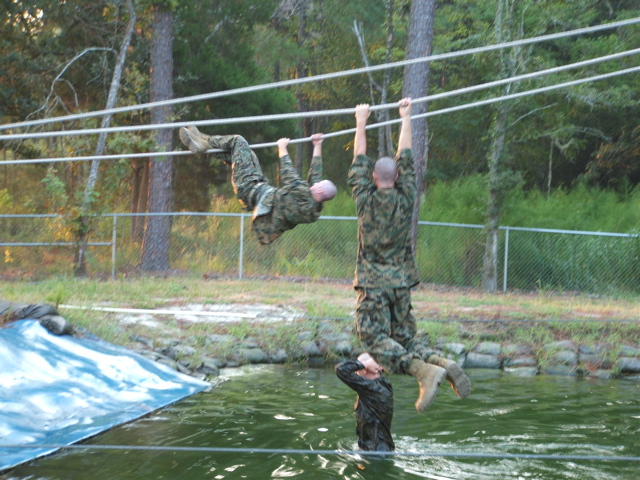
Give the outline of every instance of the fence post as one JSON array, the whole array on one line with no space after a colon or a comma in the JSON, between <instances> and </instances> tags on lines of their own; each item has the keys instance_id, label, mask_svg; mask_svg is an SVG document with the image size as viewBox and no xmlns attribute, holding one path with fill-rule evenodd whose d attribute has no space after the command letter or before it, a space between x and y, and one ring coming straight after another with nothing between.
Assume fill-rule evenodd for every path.
<instances>
[{"instance_id":1,"label":"fence post","mask_svg":"<svg viewBox=\"0 0 640 480\"><path fill-rule=\"evenodd\" d=\"M507 292L508 263L509 238L509 228L505 226L505 253L503 271L503 292Z\"/></svg>"},{"instance_id":2,"label":"fence post","mask_svg":"<svg viewBox=\"0 0 640 480\"><path fill-rule=\"evenodd\" d=\"M240 235L239 250L240 248L239 255L239 279L242 279L243 273L243 260L244 228L244 214L240 214Z\"/></svg>"},{"instance_id":3,"label":"fence post","mask_svg":"<svg viewBox=\"0 0 640 480\"><path fill-rule=\"evenodd\" d=\"M117 228L117 216L115 213L113 216L113 221L112 244L112 266L111 277L114 281L116 277L116 250Z\"/></svg>"}]
</instances>

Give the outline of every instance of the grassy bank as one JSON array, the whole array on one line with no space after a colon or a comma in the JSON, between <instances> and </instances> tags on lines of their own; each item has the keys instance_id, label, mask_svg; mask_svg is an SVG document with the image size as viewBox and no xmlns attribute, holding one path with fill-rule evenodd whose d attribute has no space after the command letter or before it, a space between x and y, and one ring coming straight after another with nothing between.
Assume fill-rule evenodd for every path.
<instances>
[{"instance_id":1,"label":"grassy bank","mask_svg":"<svg viewBox=\"0 0 640 480\"><path fill-rule=\"evenodd\" d=\"M352 328L356 293L349 283L331 283L289 279L247 280L223 279L207 280L172 277L114 281L59 279L35 283L1 282L2 299L23 303L45 302L60 305L124 307L142 309L156 309L197 304L218 304L240 309L245 305L264 305L290 308L304 315L300 320L268 326L246 320L239 322L218 324L178 322L171 316L156 316L164 328L158 329L139 323L124 326L116 313L59 308L60 312L73 324L84 328L108 341L131 347L131 335L140 335L154 340L170 331L176 337L200 339L209 334L233 334L236 338L256 337L269 349L286 348L296 341L297 333L314 329L321 322L334 324L337 331ZM484 340L525 343L539 345L556 340L567 339L586 344L609 342L613 345L625 344L636 345L640 343L640 303L637 298L613 298L555 294L551 292L491 294L471 289L455 289L422 284L413 291L414 314L418 321L420 330L429 333L432 340L439 339L472 345Z\"/></svg>"}]
</instances>

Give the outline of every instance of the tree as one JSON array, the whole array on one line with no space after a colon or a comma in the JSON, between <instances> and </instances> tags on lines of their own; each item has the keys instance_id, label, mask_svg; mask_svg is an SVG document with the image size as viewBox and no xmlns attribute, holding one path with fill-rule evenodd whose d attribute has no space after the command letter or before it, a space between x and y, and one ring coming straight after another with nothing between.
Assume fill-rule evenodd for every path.
<instances>
[{"instance_id":1,"label":"tree","mask_svg":"<svg viewBox=\"0 0 640 480\"><path fill-rule=\"evenodd\" d=\"M434 25L435 8L436 4L435 0L413 0L411 4L410 23L407 44L407 60L431 55ZM428 128L427 121L424 117L413 120L412 137L412 147L414 158L418 196L417 194L412 217L412 247L415 252L417 234L417 224L419 217L420 198L425 186L424 176L427 167L428 147ZM403 97L419 98L427 95L429 84L429 65L426 61L405 66L404 75ZM413 108L414 117L427 111L428 105L424 102L416 104Z\"/></svg>"},{"instance_id":2,"label":"tree","mask_svg":"<svg viewBox=\"0 0 640 480\"><path fill-rule=\"evenodd\" d=\"M105 152L107 133L103 132L99 136L98 142L95 151L96 158L92 161L90 171L87 179L79 216L76 220L78 228L77 250L74 271L75 276L87 276L85 255L90 231L90 220L87 216L95 199L95 186L97 181L100 163L99 157ZM129 21L115 66L106 106L107 110L115 107L127 53L133 36L136 16L132 0L127 0L127 6L129 17ZM105 128L110 125L112 114L108 113L102 118L101 128Z\"/></svg>"},{"instance_id":3,"label":"tree","mask_svg":"<svg viewBox=\"0 0 640 480\"><path fill-rule=\"evenodd\" d=\"M158 2L153 5L153 18L150 67L151 72L150 101L157 102L173 98L173 12L171 2ZM162 215L149 215L146 220L140 267L145 271L164 271L170 269L169 246L171 226L171 217ZM170 212L172 208L172 157L156 157L150 160L148 210L150 214ZM157 130L156 138L158 151L171 151L173 147L173 131L166 129ZM172 115L171 106L152 107L151 116L152 124L167 123Z\"/></svg>"}]
</instances>

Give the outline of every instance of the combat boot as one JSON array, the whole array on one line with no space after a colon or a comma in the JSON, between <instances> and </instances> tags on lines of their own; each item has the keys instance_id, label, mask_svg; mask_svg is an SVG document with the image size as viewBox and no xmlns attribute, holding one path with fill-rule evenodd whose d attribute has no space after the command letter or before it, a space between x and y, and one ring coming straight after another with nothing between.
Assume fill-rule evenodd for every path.
<instances>
[{"instance_id":1,"label":"combat boot","mask_svg":"<svg viewBox=\"0 0 640 480\"><path fill-rule=\"evenodd\" d=\"M179 128L179 136L183 144L194 153L203 153L211 147L209 143L209 136L201 133L195 126L190 126L186 127Z\"/></svg>"},{"instance_id":2,"label":"combat boot","mask_svg":"<svg viewBox=\"0 0 640 480\"><path fill-rule=\"evenodd\" d=\"M433 401L437 392L438 387L446 375L446 370L439 366L426 363L419 359L413 359L409 367L409 373L416 378L419 384L420 388L419 396L415 404L417 411L422 413L429 408Z\"/></svg>"},{"instance_id":3,"label":"combat boot","mask_svg":"<svg viewBox=\"0 0 640 480\"><path fill-rule=\"evenodd\" d=\"M444 368L446 371L446 377L457 396L461 398L465 398L470 394L471 388L471 384L470 380L463 370L455 361L441 357L437 355L432 355L427 359L428 363Z\"/></svg>"}]
</instances>

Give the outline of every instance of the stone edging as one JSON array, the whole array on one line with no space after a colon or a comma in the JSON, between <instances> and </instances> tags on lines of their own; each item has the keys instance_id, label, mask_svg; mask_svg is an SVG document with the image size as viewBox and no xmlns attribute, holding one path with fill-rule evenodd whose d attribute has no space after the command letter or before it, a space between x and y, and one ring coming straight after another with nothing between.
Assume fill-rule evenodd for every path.
<instances>
[{"instance_id":1,"label":"stone edging","mask_svg":"<svg viewBox=\"0 0 640 480\"><path fill-rule=\"evenodd\" d=\"M497 369L516 376L528 377L538 375L553 375L612 379L616 378L640 381L640 347L631 345L616 346L605 343L590 345L579 344L570 339L546 344L536 350L529 345L512 343L506 344L484 341L467 350L465 344L436 342L435 347L442 355L455 360L465 369ZM290 351L280 348L272 352L263 350L258 340L253 338L237 339L230 335L207 334L204 347L195 347L188 342L167 338L154 342L148 339L135 336L130 339L139 345L135 350L142 354L185 373L202 378L219 375L219 368L232 368L247 364L268 364L305 363L313 365L332 364L342 359L356 357L361 351L353 346L358 339L349 333L304 331L298 334L296 346ZM231 353L224 358L217 358L207 354L207 346L218 343L232 344Z\"/></svg>"}]
</instances>

